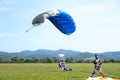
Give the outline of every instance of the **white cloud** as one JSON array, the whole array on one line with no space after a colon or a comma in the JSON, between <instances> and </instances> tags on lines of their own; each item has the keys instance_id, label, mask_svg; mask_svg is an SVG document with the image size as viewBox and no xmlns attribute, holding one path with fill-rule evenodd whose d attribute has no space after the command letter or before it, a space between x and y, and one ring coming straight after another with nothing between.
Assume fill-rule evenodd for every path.
<instances>
[{"instance_id":1,"label":"white cloud","mask_svg":"<svg viewBox=\"0 0 120 80\"><path fill-rule=\"evenodd\" d=\"M9 33L0 33L0 38L6 38L15 36L15 34Z\"/></svg>"},{"instance_id":2,"label":"white cloud","mask_svg":"<svg viewBox=\"0 0 120 80\"><path fill-rule=\"evenodd\" d=\"M1 0L1 4L7 6L15 4L17 2L14 0Z\"/></svg>"},{"instance_id":3,"label":"white cloud","mask_svg":"<svg viewBox=\"0 0 120 80\"><path fill-rule=\"evenodd\" d=\"M16 2L13 0L1 0L0 3L0 12L9 12L14 10L14 8L12 7Z\"/></svg>"}]
</instances>

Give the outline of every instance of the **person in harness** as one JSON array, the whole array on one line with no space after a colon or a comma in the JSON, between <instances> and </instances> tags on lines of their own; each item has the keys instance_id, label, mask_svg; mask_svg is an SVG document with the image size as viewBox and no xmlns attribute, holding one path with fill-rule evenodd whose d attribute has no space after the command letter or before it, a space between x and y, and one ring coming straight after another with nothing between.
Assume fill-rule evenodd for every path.
<instances>
[{"instance_id":1,"label":"person in harness","mask_svg":"<svg viewBox=\"0 0 120 80\"><path fill-rule=\"evenodd\" d=\"M60 68L64 71L72 71L72 69L71 68L67 68L64 60L61 60L58 65L59 65L59 69Z\"/></svg>"},{"instance_id":2,"label":"person in harness","mask_svg":"<svg viewBox=\"0 0 120 80\"><path fill-rule=\"evenodd\" d=\"M95 66L94 67L93 73L92 73L91 77L94 77L96 73L97 69L99 71L101 76L104 77L104 75L101 68L102 62L98 57L99 56L95 54L95 60L93 62Z\"/></svg>"}]
</instances>

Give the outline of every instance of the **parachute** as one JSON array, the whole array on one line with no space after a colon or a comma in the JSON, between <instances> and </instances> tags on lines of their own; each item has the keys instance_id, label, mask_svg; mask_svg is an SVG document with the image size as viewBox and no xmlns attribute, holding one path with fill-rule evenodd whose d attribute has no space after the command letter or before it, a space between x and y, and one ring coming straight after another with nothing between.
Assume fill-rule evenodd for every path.
<instances>
[{"instance_id":1,"label":"parachute","mask_svg":"<svg viewBox=\"0 0 120 80\"><path fill-rule=\"evenodd\" d=\"M64 57L66 55L63 54L59 54L60 57Z\"/></svg>"},{"instance_id":2,"label":"parachute","mask_svg":"<svg viewBox=\"0 0 120 80\"><path fill-rule=\"evenodd\" d=\"M72 17L67 13L61 10L49 10L51 11L47 11L45 12L40 14L33 19L32 23L33 27L25 31L27 32L32 29L32 28L37 26L45 22L45 19L49 19L47 20L51 21L51 24L52 22L54 26L60 31L64 34L69 35L73 33L74 31L75 33L76 27L75 23Z\"/></svg>"}]
</instances>

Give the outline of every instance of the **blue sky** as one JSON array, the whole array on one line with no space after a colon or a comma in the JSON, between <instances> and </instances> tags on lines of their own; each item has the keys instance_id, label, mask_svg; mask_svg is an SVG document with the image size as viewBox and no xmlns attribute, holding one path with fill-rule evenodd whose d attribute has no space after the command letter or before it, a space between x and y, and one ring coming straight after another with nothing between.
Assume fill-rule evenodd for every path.
<instances>
[{"instance_id":1,"label":"blue sky","mask_svg":"<svg viewBox=\"0 0 120 80\"><path fill-rule=\"evenodd\" d=\"M75 50L83 52L97 52L116 51L120 51L120 1L118 0L0 0L0 51L14 52L18 52L23 50L27 50L48 49L53 50L62 49L66 49ZM32 25L31 23L34 17L41 13L49 10L53 10L54 9L58 9L63 10L68 13L73 17L77 27L75 32L71 35L68 36L63 34L55 28L53 24L49 21L46 18L45 23L44 23L38 27L35 28L30 31L31 32L25 33L25 30L31 27Z\"/></svg>"}]
</instances>

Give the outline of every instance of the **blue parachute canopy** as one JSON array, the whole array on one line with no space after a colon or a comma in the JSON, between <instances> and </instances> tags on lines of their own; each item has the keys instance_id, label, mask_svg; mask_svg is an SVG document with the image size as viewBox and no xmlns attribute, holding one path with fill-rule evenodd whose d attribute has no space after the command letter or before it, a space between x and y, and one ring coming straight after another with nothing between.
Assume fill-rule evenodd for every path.
<instances>
[{"instance_id":1,"label":"blue parachute canopy","mask_svg":"<svg viewBox=\"0 0 120 80\"><path fill-rule=\"evenodd\" d=\"M45 12L40 14L34 18L32 22L33 26L37 26L43 23L44 23L45 19L46 19L50 20L53 24L53 26L54 24L56 28L64 34L69 35L73 33L74 31L75 33L76 27L75 23L72 17L67 13L61 10L49 10L51 11L47 11ZM26 31L27 33L30 29Z\"/></svg>"},{"instance_id":2,"label":"blue parachute canopy","mask_svg":"<svg viewBox=\"0 0 120 80\"><path fill-rule=\"evenodd\" d=\"M75 22L74 22L72 17L68 14L63 11L59 10L58 11L59 13L55 16L51 16L47 18L56 26L57 30L58 29L63 33L68 35L72 34L75 30L76 29Z\"/></svg>"}]
</instances>

